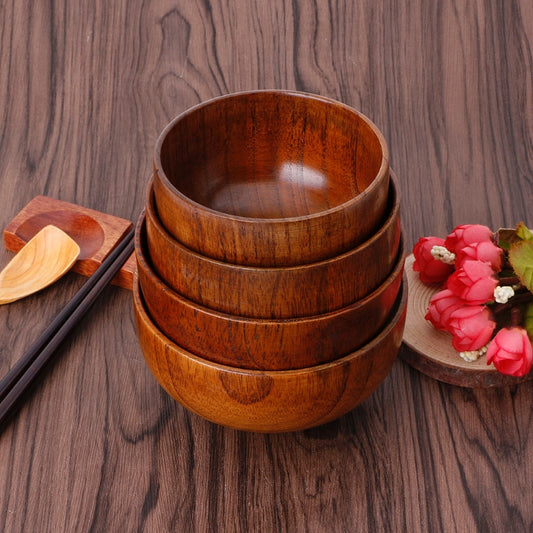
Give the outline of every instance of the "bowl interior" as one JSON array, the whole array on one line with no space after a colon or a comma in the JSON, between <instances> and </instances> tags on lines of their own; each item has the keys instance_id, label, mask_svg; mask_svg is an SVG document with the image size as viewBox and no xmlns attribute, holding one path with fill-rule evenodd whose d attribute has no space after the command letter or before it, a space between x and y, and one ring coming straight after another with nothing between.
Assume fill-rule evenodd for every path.
<instances>
[{"instance_id":1,"label":"bowl interior","mask_svg":"<svg viewBox=\"0 0 533 533\"><path fill-rule=\"evenodd\" d=\"M364 117L352 109L339 103L308 95L268 91L235 95L220 98L196 107L177 118L162 135L156 152L163 172L178 193L202 206L230 215L270 219L306 216L334 208L351 200L372 184L387 157L383 139L375 127Z\"/></svg>"}]
</instances>

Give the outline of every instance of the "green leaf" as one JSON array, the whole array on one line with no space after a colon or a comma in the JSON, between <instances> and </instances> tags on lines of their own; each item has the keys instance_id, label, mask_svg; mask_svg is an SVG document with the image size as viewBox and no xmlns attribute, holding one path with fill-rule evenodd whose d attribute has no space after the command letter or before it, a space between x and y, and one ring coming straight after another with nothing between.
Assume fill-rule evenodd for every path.
<instances>
[{"instance_id":1,"label":"green leaf","mask_svg":"<svg viewBox=\"0 0 533 533\"><path fill-rule=\"evenodd\" d=\"M524 240L520 242L513 244L509 252L509 260L515 272L524 286L531 292L533 292L533 240Z\"/></svg>"},{"instance_id":2,"label":"green leaf","mask_svg":"<svg viewBox=\"0 0 533 533\"><path fill-rule=\"evenodd\" d=\"M515 244L524 241L533 241L533 233L522 221L516 229L506 228L500 228L497 233L497 245L503 249L508 251Z\"/></svg>"},{"instance_id":3,"label":"green leaf","mask_svg":"<svg viewBox=\"0 0 533 533\"><path fill-rule=\"evenodd\" d=\"M533 340L533 303L530 303L526 308L524 325L530 339Z\"/></svg>"},{"instance_id":4,"label":"green leaf","mask_svg":"<svg viewBox=\"0 0 533 533\"><path fill-rule=\"evenodd\" d=\"M514 242L518 242L521 240L516 233L516 229L504 228L500 228L497 233L497 245L501 248L505 250L509 250L511 246Z\"/></svg>"},{"instance_id":5,"label":"green leaf","mask_svg":"<svg viewBox=\"0 0 533 533\"><path fill-rule=\"evenodd\" d=\"M516 233L519 238L523 240L529 241L533 241L533 233L522 221L518 226L516 230Z\"/></svg>"}]
</instances>

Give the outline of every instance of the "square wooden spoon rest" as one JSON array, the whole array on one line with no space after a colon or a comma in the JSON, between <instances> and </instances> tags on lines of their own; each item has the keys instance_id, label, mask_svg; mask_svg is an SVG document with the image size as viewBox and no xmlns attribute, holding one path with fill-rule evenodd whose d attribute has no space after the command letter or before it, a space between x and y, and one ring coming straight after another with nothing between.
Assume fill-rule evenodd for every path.
<instances>
[{"instance_id":1,"label":"square wooden spoon rest","mask_svg":"<svg viewBox=\"0 0 533 533\"><path fill-rule=\"evenodd\" d=\"M133 226L132 222L118 217L56 199L40 195L31 200L12 220L4 230L3 236L6 249L13 252L18 252L36 233L49 224L56 226L65 232L79 244L81 250L80 255L72 270L85 276L91 276L117 244ZM136 267L134 254L132 254L112 281L116 285L131 290L133 285L133 277Z\"/></svg>"}]
</instances>

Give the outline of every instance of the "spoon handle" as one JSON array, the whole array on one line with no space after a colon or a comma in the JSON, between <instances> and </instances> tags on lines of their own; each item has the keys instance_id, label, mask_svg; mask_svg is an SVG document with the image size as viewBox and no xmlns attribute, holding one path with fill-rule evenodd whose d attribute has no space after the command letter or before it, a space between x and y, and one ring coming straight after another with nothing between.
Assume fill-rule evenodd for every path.
<instances>
[{"instance_id":1,"label":"spoon handle","mask_svg":"<svg viewBox=\"0 0 533 533\"><path fill-rule=\"evenodd\" d=\"M12 412L19 399L38 375L40 371L59 345L93 304L102 291L113 278L123 264L130 256L134 248L133 236L135 230L131 230L121 241L54 320L44 331L0 382L0 433L4 428L4 422Z\"/></svg>"}]
</instances>

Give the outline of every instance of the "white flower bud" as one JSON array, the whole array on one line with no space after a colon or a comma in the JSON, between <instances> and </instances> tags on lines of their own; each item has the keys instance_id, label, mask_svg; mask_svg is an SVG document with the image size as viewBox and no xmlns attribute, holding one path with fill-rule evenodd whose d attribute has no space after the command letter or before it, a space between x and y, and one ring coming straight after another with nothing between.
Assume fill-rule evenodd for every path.
<instances>
[{"instance_id":1,"label":"white flower bud","mask_svg":"<svg viewBox=\"0 0 533 533\"><path fill-rule=\"evenodd\" d=\"M459 353L460 357L467 362L472 362L476 361L480 357L486 354L487 350L487 346L485 346L477 350L461 352Z\"/></svg>"},{"instance_id":2,"label":"white flower bud","mask_svg":"<svg viewBox=\"0 0 533 533\"><path fill-rule=\"evenodd\" d=\"M510 286L497 286L494 290L494 298L497 303L504 304L508 302L510 298L511 298L515 295L514 289Z\"/></svg>"},{"instance_id":3,"label":"white flower bud","mask_svg":"<svg viewBox=\"0 0 533 533\"><path fill-rule=\"evenodd\" d=\"M467 362L472 362L476 361L479 357L480 356L478 351L474 351L470 351L460 352L460 357Z\"/></svg>"},{"instance_id":4,"label":"white flower bud","mask_svg":"<svg viewBox=\"0 0 533 533\"><path fill-rule=\"evenodd\" d=\"M444 263L449 265L453 265L455 261L455 254L451 252L443 246L438 245L434 245L431 250L431 254L434 259L439 260Z\"/></svg>"}]
</instances>

